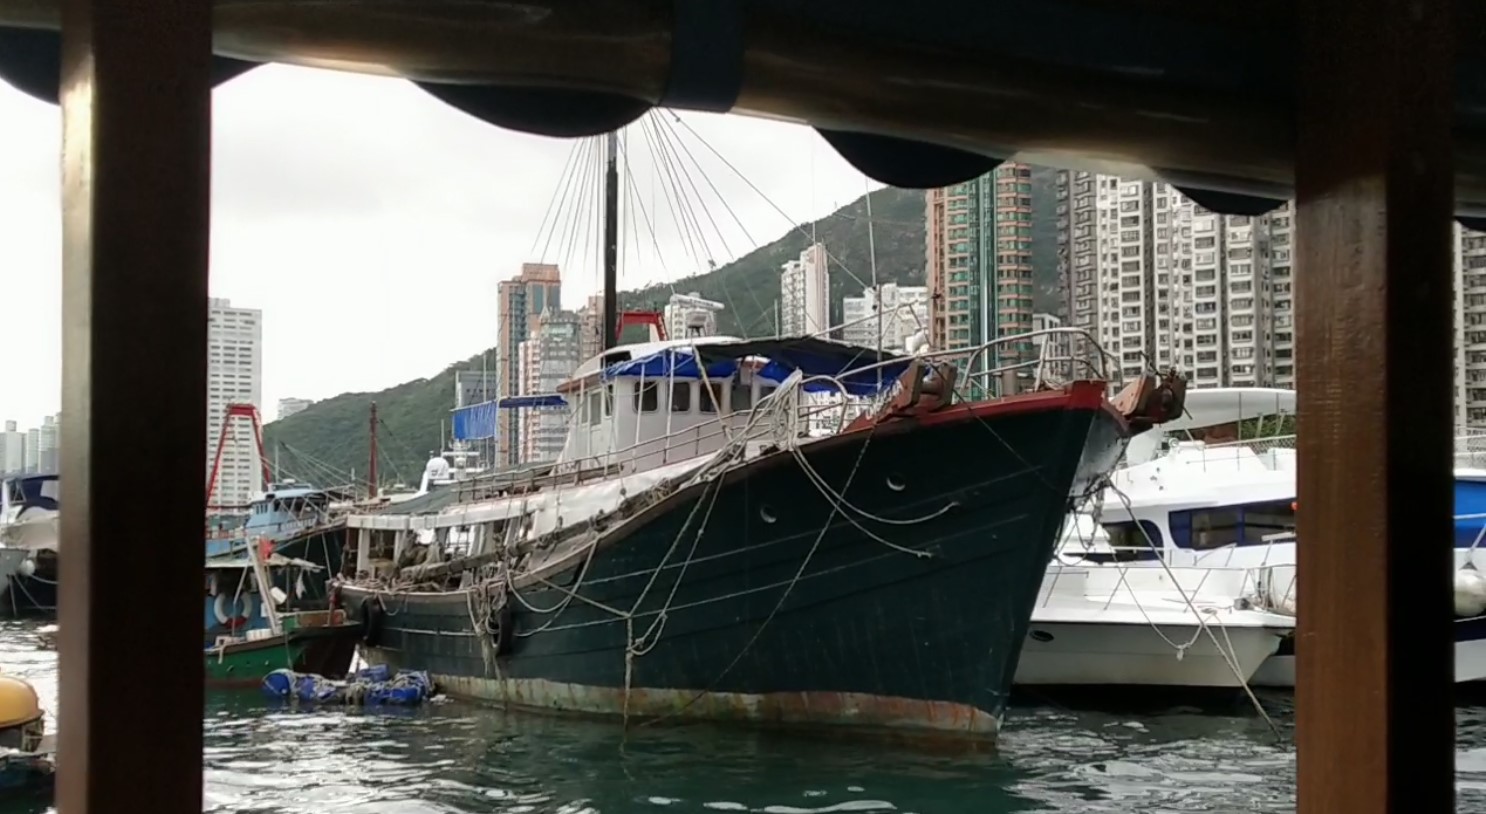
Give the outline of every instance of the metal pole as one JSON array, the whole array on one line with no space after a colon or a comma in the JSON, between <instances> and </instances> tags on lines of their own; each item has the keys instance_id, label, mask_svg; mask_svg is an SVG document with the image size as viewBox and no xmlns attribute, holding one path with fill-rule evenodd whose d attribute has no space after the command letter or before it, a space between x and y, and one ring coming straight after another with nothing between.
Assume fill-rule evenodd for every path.
<instances>
[{"instance_id":1,"label":"metal pole","mask_svg":"<svg viewBox=\"0 0 1486 814\"><path fill-rule=\"evenodd\" d=\"M604 333L602 349L607 350L617 345L619 333L617 281L618 244L618 136L617 131L606 135L606 166L604 220Z\"/></svg>"},{"instance_id":2,"label":"metal pole","mask_svg":"<svg viewBox=\"0 0 1486 814\"><path fill-rule=\"evenodd\" d=\"M370 406L370 414L369 423L370 435L369 442L370 450L368 474L368 498L376 498L378 493L378 411L377 404L374 400Z\"/></svg>"}]
</instances>

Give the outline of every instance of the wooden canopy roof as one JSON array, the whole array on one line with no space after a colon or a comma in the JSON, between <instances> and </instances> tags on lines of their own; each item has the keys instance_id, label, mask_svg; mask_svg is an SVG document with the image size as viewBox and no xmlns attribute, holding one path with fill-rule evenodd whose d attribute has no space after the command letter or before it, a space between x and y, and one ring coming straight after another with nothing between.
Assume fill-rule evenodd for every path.
<instances>
[{"instance_id":1,"label":"wooden canopy roof","mask_svg":"<svg viewBox=\"0 0 1486 814\"><path fill-rule=\"evenodd\" d=\"M519 3L490 0L215 0L214 79L220 84L266 61L402 76L445 102L494 125L547 135L573 136L612 131L656 106L751 113L812 123L851 164L875 179L902 187L935 187L976 177L1014 154L1031 161L1169 181L1208 208L1227 213L1262 214L1293 195L1298 12L1288 0L1251 0L1241 3L1180 3L1169 0L989 0L916 3L910 15L897 0L535 0ZM1486 226L1486 4L1459 2L1455 117L1457 213ZM60 0L0 0L0 76L33 95L55 101L58 84Z\"/></svg>"}]
</instances>

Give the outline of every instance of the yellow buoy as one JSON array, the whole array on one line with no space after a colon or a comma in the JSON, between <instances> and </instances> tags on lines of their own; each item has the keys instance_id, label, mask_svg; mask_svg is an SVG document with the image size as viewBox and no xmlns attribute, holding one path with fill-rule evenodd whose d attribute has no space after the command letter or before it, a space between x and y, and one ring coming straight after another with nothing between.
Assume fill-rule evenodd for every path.
<instances>
[{"instance_id":1,"label":"yellow buoy","mask_svg":"<svg viewBox=\"0 0 1486 814\"><path fill-rule=\"evenodd\" d=\"M14 677L0 676L0 730L9 729L27 724L42 718L42 712L37 693L29 683Z\"/></svg>"}]
</instances>

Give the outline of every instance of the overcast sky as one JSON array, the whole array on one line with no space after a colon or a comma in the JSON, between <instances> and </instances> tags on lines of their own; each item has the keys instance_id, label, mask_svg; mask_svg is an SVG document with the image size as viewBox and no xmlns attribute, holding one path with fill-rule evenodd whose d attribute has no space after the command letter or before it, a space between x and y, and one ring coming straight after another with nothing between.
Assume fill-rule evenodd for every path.
<instances>
[{"instance_id":1,"label":"overcast sky","mask_svg":"<svg viewBox=\"0 0 1486 814\"><path fill-rule=\"evenodd\" d=\"M535 259L562 264L565 306L576 307L600 285L597 224L600 178L594 145L505 132L467 116L401 81L272 65L231 81L215 93L211 295L264 311L264 413L271 419L279 397L324 398L348 391L375 390L427 375L496 343L495 285ZM679 276L724 263L864 193L867 182L812 131L796 125L732 116L662 114L671 124L630 127L625 136L633 191L623 196L621 289ZM0 344L5 367L0 376L0 417L31 427L60 405L60 230L58 168L60 112L0 83ZM685 207L672 191L680 186L692 202Z\"/></svg>"}]
</instances>

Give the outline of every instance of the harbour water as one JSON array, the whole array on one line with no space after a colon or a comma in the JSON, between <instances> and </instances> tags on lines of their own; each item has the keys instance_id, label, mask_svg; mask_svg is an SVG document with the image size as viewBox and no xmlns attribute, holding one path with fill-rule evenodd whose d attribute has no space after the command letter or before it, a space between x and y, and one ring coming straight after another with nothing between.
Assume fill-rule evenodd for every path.
<instances>
[{"instance_id":1,"label":"harbour water","mask_svg":"<svg viewBox=\"0 0 1486 814\"><path fill-rule=\"evenodd\" d=\"M1288 696L1264 698L1285 735L1279 742L1260 718L1241 704L1094 711L1027 702L1014 708L997 755L971 759L714 728L641 729L626 736L615 724L496 712L451 701L394 713L355 710L299 711L272 708L252 691L210 695L205 712L205 812L309 814L714 814L739 811L757 814L992 814L1038 810L1087 812L1294 811L1294 757ZM34 682L49 710L55 709L55 653L37 649L34 624L0 622L0 670ZM1486 812L1486 709L1461 708L1457 760L1460 811ZM47 812L44 801L0 802L0 814Z\"/></svg>"}]
</instances>

